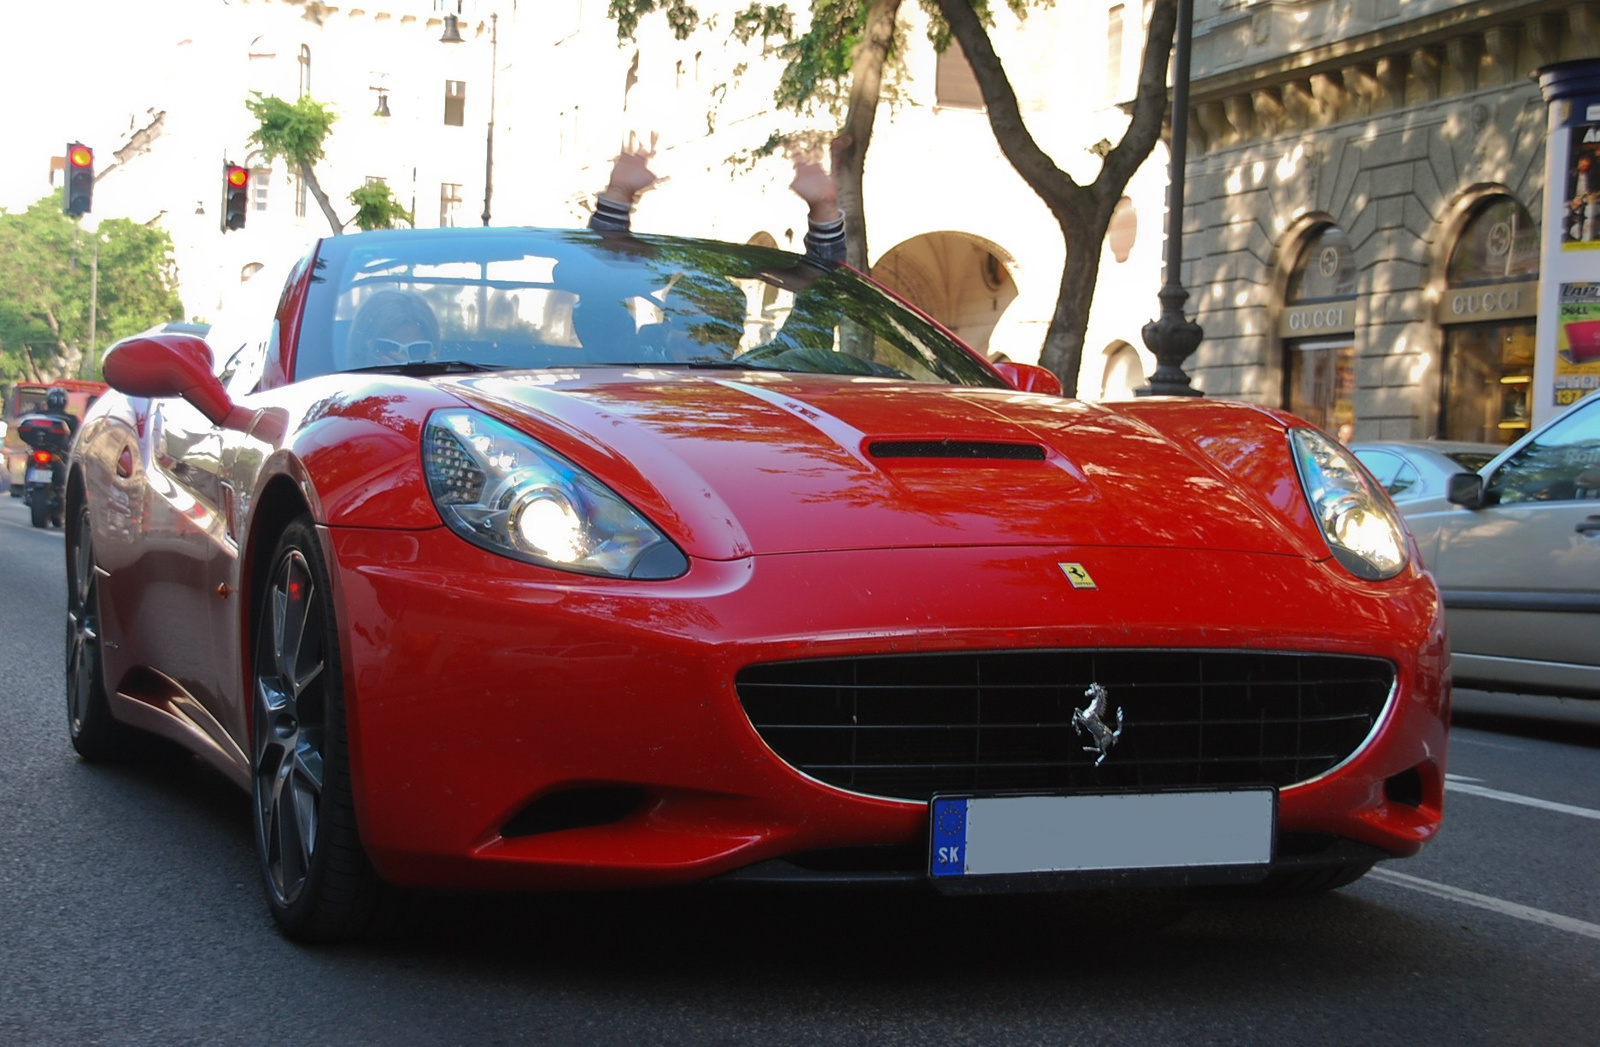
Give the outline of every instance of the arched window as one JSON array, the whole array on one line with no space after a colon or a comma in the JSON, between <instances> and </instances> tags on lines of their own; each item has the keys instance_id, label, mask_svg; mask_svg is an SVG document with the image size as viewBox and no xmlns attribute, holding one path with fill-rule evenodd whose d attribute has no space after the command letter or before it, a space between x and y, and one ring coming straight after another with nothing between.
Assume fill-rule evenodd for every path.
<instances>
[{"instance_id":1,"label":"arched window","mask_svg":"<svg viewBox=\"0 0 1600 1047\"><path fill-rule=\"evenodd\" d=\"M1327 223L1316 229L1304 244L1289 275L1285 299L1284 324L1279 333L1284 337L1283 408L1345 440L1353 433L1355 421L1354 327L1357 272L1354 251L1343 229Z\"/></svg>"},{"instance_id":2,"label":"arched window","mask_svg":"<svg viewBox=\"0 0 1600 1047\"><path fill-rule=\"evenodd\" d=\"M302 44L299 50L298 60L299 66L299 93L301 97L311 94L311 53L308 45Z\"/></svg>"},{"instance_id":3,"label":"arched window","mask_svg":"<svg viewBox=\"0 0 1600 1047\"><path fill-rule=\"evenodd\" d=\"M1440 303L1440 321L1444 332L1438 435L1450 439L1509 444L1528 430L1530 420L1541 230L1530 214L1513 196L1496 194L1477 205L1458 236L1446 267L1446 288Z\"/></svg>"}]
</instances>

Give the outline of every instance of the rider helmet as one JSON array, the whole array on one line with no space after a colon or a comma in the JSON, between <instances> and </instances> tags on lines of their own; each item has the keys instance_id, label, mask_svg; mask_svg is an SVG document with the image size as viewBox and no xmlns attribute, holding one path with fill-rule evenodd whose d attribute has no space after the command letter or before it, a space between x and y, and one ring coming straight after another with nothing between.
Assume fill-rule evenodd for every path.
<instances>
[{"instance_id":1,"label":"rider helmet","mask_svg":"<svg viewBox=\"0 0 1600 1047\"><path fill-rule=\"evenodd\" d=\"M61 388L53 388L48 391L46 398L46 406L48 411L56 413L64 413L67 407L68 399L66 391Z\"/></svg>"}]
</instances>

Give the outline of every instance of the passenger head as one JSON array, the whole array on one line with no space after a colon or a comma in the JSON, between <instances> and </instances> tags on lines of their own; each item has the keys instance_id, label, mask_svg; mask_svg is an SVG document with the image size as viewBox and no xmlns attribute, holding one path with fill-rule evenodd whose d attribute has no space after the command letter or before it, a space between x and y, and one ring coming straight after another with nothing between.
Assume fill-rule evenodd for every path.
<instances>
[{"instance_id":1,"label":"passenger head","mask_svg":"<svg viewBox=\"0 0 1600 1047\"><path fill-rule=\"evenodd\" d=\"M343 349L336 357L337 370L349 370L392 364L402 364L431 358L438 346L440 333L437 319L425 300L415 293L397 290L380 290L367 297L358 311Z\"/></svg>"},{"instance_id":2,"label":"passenger head","mask_svg":"<svg viewBox=\"0 0 1600 1047\"><path fill-rule=\"evenodd\" d=\"M588 359L597 361L632 362L637 355L640 342L636 321L627 306L614 298L592 294L579 300L572 308L572 326Z\"/></svg>"}]
</instances>

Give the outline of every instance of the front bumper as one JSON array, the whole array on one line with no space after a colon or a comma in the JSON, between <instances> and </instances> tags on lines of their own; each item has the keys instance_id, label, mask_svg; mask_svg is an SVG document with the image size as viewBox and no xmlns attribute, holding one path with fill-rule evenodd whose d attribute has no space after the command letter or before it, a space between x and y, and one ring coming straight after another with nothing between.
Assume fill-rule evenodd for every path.
<instances>
[{"instance_id":1,"label":"front bumper","mask_svg":"<svg viewBox=\"0 0 1600 1047\"><path fill-rule=\"evenodd\" d=\"M364 842L380 874L401 884L525 888L619 887L693 882L811 854L911 854L928 839L926 804L852 794L814 781L785 764L763 743L743 711L733 680L749 663L890 653L1081 648L1197 648L1332 652L1386 658L1397 667L1394 697L1368 745L1332 773L1279 794L1279 839L1332 839L1396 857L1414 852L1436 831L1441 813L1449 682L1440 609L1431 580L1412 572L1380 585L1358 582L1335 565L1282 556L1147 549L1000 547L841 552L696 562L680 580L643 583L563 575L495 557L447 533L329 529L349 708L356 805ZM604 823L515 835L541 799L565 794L624 801ZM1098 587L1079 590L1066 582L1062 562L1084 564Z\"/></svg>"}]
</instances>

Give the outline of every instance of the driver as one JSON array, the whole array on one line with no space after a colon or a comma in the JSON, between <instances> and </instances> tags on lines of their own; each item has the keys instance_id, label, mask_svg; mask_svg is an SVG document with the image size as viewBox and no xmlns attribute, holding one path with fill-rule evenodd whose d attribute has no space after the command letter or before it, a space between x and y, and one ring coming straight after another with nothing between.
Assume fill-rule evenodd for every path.
<instances>
[{"instance_id":1,"label":"driver","mask_svg":"<svg viewBox=\"0 0 1600 1047\"><path fill-rule=\"evenodd\" d=\"M431 308L421 296L413 292L391 289L374 292L362 304L351 326L349 337L335 361L338 369L345 371L389 365L400 365L432 359L440 341L439 323Z\"/></svg>"}]
</instances>

